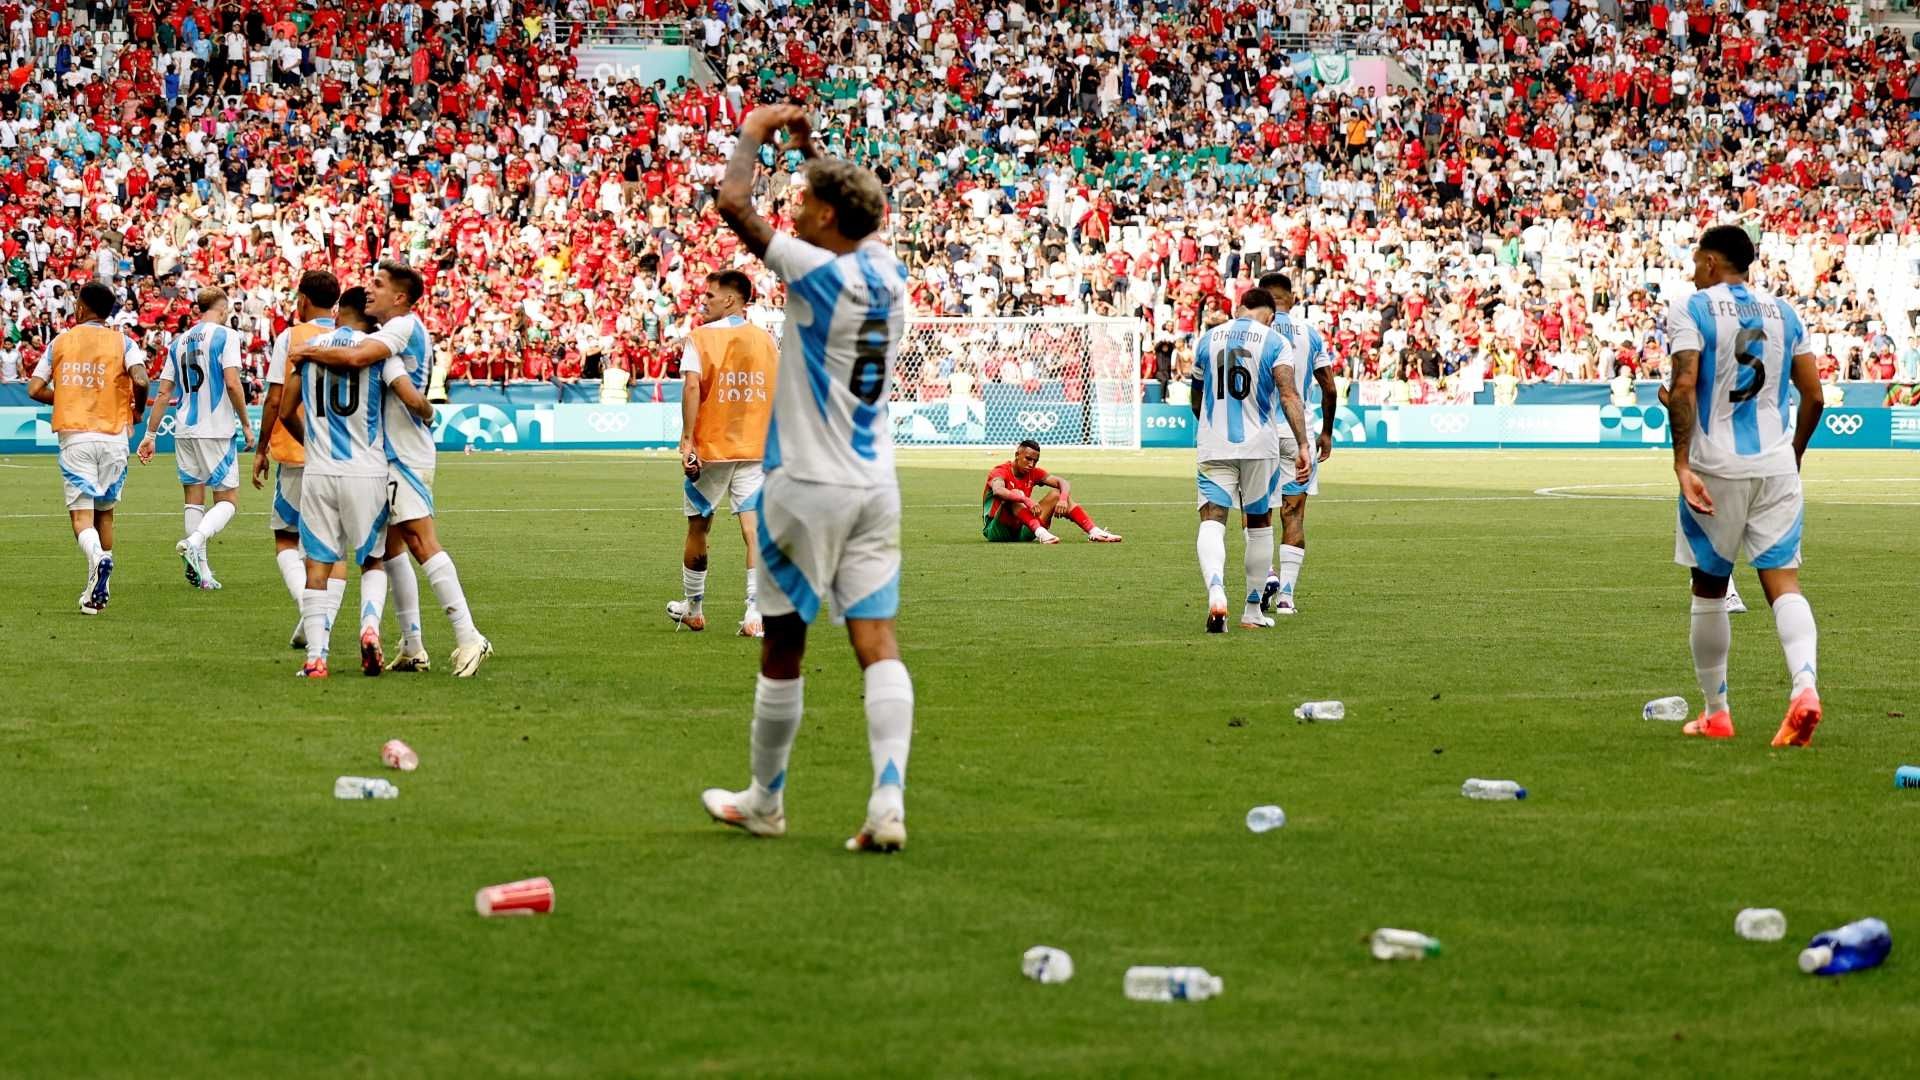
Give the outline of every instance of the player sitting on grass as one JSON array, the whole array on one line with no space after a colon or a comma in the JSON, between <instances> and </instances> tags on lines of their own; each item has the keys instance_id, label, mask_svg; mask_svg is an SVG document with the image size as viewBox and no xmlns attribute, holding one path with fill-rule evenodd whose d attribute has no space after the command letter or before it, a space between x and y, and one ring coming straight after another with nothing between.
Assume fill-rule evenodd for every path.
<instances>
[{"instance_id":1,"label":"player sitting on grass","mask_svg":"<svg viewBox=\"0 0 1920 1080\"><path fill-rule=\"evenodd\" d=\"M990 542L1020 542L1059 543L1059 538L1047 529L1057 511L1066 514L1093 542L1118 543L1123 538L1096 525L1082 504L1072 501L1069 481L1037 467L1042 448L1034 440L1022 440L1012 459L989 472L983 494L983 536ZM1037 501L1031 496L1036 485L1055 489Z\"/></svg>"}]
</instances>

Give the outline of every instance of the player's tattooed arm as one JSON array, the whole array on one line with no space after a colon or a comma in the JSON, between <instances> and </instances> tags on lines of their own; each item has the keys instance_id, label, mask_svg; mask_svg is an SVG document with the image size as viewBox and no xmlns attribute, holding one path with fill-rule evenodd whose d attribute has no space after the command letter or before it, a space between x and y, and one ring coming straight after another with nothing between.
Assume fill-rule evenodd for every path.
<instances>
[{"instance_id":1,"label":"player's tattooed arm","mask_svg":"<svg viewBox=\"0 0 1920 1080\"><path fill-rule=\"evenodd\" d=\"M1316 448L1318 460L1324 462L1331 455L1334 437L1338 390L1331 368L1320 368L1314 372L1314 378L1321 391L1321 430Z\"/></svg>"},{"instance_id":2,"label":"player's tattooed arm","mask_svg":"<svg viewBox=\"0 0 1920 1080\"><path fill-rule=\"evenodd\" d=\"M1697 427L1697 389L1699 350L1679 350L1671 355L1672 380L1668 398L1668 410L1674 457L1674 468L1683 499L1696 513L1713 515L1713 502L1704 484L1690 467L1690 446Z\"/></svg>"},{"instance_id":3,"label":"player's tattooed arm","mask_svg":"<svg viewBox=\"0 0 1920 1080\"><path fill-rule=\"evenodd\" d=\"M1800 397L1793 445L1797 468L1818 426L1825 407L1823 390L1818 377L1817 362L1813 354L1803 353L1792 358L1789 376Z\"/></svg>"},{"instance_id":4,"label":"player's tattooed arm","mask_svg":"<svg viewBox=\"0 0 1920 1080\"><path fill-rule=\"evenodd\" d=\"M749 114L742 125L737 142L716 193L716 206L721 216L755 257L764 256L773 238L773 229L758 213L754 205L754 186L758 174L760 149L779 129L790 128L795 131L794 147L807 157L814 153L804 110L794 106L761 106Z\"/></svg>"},{"instance_id":5,"label":"player's tattooed arm","mask_svg":"<svg viewBox=\"0 0 1920 1080\"><path fill-rule=\"evenodd\" d=\"M1282 364L1274 372L1279 385L1282 410L1296 442L1296 458L1292 465L1295 471L1297 481L1305 483L1310 475L1313 444L1308 440L1303 401L1296 387L1292 364Z\"/></svg>"}]
</instances>

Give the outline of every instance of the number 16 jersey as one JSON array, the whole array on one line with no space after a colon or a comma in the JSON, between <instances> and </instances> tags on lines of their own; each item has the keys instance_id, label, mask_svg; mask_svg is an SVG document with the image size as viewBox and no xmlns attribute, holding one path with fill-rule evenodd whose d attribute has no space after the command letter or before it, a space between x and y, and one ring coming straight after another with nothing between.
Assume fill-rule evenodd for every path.
<instances>
[{"instance_id":1,"label":"number 16 jersey","mask_svg":"<svg viewBox=\"0 0 1920 1080\"><path fill-rule=\"evenodd\" d=\"M388 470L383 418L385 385L395 379L407 377L404 363L392 356L371 366L349 370L327 368L308 360L300 364L302 403L305 408L306 437L305 441L306 475L386 478ZM343 327L315 340L317 346L350 346L363 338L359 332Z\"/></svg>"},{"instance_id":2,"label":"number 16 jersey","mask_svg":"<svg viewBox=\"0 0 1920 1080\"><path fill-rule=\"evenodd\" d=\"M1199 462L1278 458L1282 432L1288 427L1280 406L1278 368L1294 362L1294 346L1280 331L1244 315L1200 333L1195 349L1195 371L1191 382L1201 404L1196 439Z\"/></svg>"},{"instance_id":3,"label":"number 16 jersey","mask_svg":"<svg viewBox=\"0 0 1920 1080\"><path fill-rule=\"evenodd\" d=\"M765 441L764 468L770 478L777 470L809 482L858 487L897 485L887 410L892 370L905 329L905 269L885 246L872 241L843 256L776 232L764 256L765 263L787 284L787 300L771 419Z\"/></svg>"}]
</instances>

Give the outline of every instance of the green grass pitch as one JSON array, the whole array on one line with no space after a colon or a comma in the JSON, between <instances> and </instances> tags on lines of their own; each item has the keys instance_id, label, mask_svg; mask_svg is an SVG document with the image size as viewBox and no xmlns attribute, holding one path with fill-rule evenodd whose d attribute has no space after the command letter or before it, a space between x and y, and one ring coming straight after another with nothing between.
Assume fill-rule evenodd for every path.
<instances>
[{"instance_id":1,"label":"green grass pitch","mask_svg":"<svg viewBox=\"0 0 1920 1080\"><path fill-rule=\"evenodd\" d=\"M1731 681L1737 740L1705 746L1638 716L1645 699L1692 688L1684 575L1673 566L1671 473L1664 453L1339 452L1324 470L1296 618L1272 632L1202 635L1189 452L1047 456L1124 545L985 546L977 529L985 454L904 455L903 644L919 692L907 852L887 859L843 853L869 784L858 676L840 633L816 630L783 841L754 841L706 822L698 790L744 784L755 645L729 635L740 587L738 532L717 524L710 608L722 632L674 633L660 608L678 593L679 473L667 455L482 455L442 459L439 525L497 655L470 681L447 675L448 625L426 612L434 674L362 679L351 664L324 685L302 684L285 640L296 616L272 562L261 492L211 548L224 591L190 591L171 550L181 528L171 462L134 469L119 523L112 607L93 620L75 609L82 577L52 456L0 460L0 751L9 793L0 877L0 1073L9 1076L632 1076L636 1075L1805 1076L1897 1071L1920 1027L1920 899L1912 872L1920 795L1892 789L1895 766L1918 761L1913 579L1920 457L1816 453L1809 461L1805 584L1819 624L1826 721L1809 751L1770 751L1788 679L1751 571L1738 578L1755 611L1735 618ZM1899 944L1884 969L1830 981L1800 975L1793 958L1808 934L1868 914L1888 919ZM1224 997L1198 1006L1126 1002L1120 974L1129 963L1198 963L1226 978ZM337 803L336 774L383 775L376 752L392 736L409 739L424 761L395 802ZM546 919L480 920L470 906L477 887L540 873L554 878L558 910ZM1447 952L1425 963L1376 964L1360 939L1382 924L1435 933ZM1075 980L1046 988L1019 977L1019 953L1040 942L1074 954ZM1731 930L1742 906L1779 906L1791 921L1785 943L1744 943ZM1475 804L1457 793L1467 776L1517 778L1535 793L1523 804ZM1349 703L1344 724L1296 724L1291 705L1332 696ZM1241 817L1265 801L1287 809L1285 829L1255 837Z\"/></svg>"}]
</instances>

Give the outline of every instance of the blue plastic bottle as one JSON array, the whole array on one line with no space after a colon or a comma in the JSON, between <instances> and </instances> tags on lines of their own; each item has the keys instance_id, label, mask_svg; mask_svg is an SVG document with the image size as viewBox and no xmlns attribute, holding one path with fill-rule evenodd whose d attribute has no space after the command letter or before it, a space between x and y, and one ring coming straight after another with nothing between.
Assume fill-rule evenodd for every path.
<instances>
[{"instance_id":1,"label":"blue plastic bottle","mask_svg":"<svg viewBox=\"0 0 1920 1080\"><path fill-rule=\"evenodd\" d=\"M1896 770L1895 783L1896 788L1920 788L1920 767L1909 765L1903 765Z\"/></svg>"},{"instance_id":2,"label":"blue plastic bottle","mask_svg":"<svg viewBox=\"0 0 1920 1080\"><path fill-rule=\"evenodd\" d=\"M1889 929L1884 922L1876 918L1866 918L1815 936L1799 958L1801 971L1810 974L1835 975L1868 969L1882 964L1893 946Z\"/></svg>"}]
</instances>

